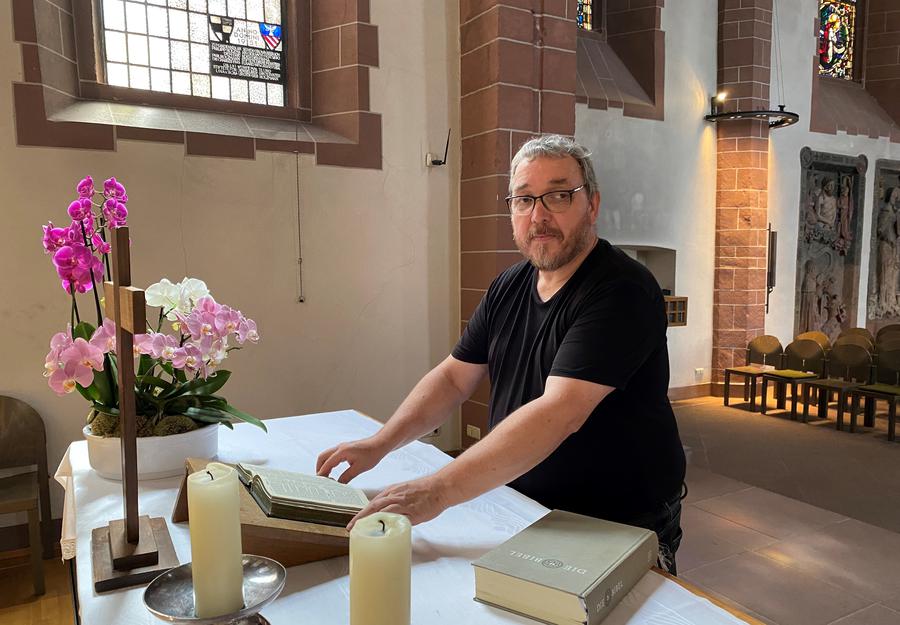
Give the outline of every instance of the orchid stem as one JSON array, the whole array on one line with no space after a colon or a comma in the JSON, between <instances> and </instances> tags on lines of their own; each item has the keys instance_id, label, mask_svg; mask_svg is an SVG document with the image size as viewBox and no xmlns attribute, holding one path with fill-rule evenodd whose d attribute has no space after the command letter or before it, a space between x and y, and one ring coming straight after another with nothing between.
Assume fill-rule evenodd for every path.
<instances>
[{"instance_id":1,"label":"orchid stem","mask_svg":"<svg viewBox=\"0 0 900 625\"><path fill-rule=\"evenodd\" d=\"M74 283L70 283L70 291L72 298L72 302L73 306L72 311L76 320L77 324L81 323L75 295Z\"/></svg>"},{"instance_id":2,"label":"orchid stem","mask_svg":"<svg viewBox=\"0 0 900 625\"><path fill-rule=\"evenodd\" d=\"M103 323L103 317L100 304L99 296L96 285L93 268L91 268L90 271L92 287L94 296L98 320L97 327L99 328ZM86 247L89 247L88 241L86 236L86 232L83 221L81 223L81 227L84 243Z\"/></svg>"}]
</instances>

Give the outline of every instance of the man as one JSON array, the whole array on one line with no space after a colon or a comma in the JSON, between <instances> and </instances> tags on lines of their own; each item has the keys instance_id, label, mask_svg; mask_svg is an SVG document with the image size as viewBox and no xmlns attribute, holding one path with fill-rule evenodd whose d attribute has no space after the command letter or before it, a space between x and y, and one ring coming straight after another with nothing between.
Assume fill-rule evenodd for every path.
<instances>
[{"instance_id":1,"label":"man","mask_svg":"<svg viewBox=\"0 0 900 625\"><path fill-rule=\"evenodd\" d=\"M338 479L343 483L376 465L387 453L430 432L471 395L487 373L491 376L490 433L437 473L386 488L356 518L381 510L406 514L414 524L430 520L446 509L506 483L549 508L557 508L654 529L660 537L662 566L674 574L674 554L681 539L680 518L685 459L668 396L668 360L665 335L667 323L661 291L650 272L595 234L600 198L588 151L563 136L546 136L528 141L512 160L509 205L515 244L527 259L502 273L491 285L451 355L427 374L378 433L367 439L344 443L321 453L316 472L326 476L342 461L350 464Z\"/></svg>"}]
</instances>

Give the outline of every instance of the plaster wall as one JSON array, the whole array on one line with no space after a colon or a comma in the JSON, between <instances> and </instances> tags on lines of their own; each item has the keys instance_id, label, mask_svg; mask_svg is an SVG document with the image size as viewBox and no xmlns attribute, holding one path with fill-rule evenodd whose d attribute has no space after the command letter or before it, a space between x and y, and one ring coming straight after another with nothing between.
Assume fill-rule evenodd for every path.
<instances>
[{"instance_id":1,"label":"plaster wall","mask_svg":"<svg viewBox=\"0 0 900 625\"><path fill-rule=\"evenodd\" d=\"M776 335L785 345L793 338L797 252L801 187L800 151L807 146L813 150L855 156L862 154L868 158L868 169L865 175L864 209L861 233L862 241L860 264L859 294L855 325L864 327L867 299L876 160L900 158L900 146L883 137L875 139L839 132L835 135L809 132L814 57L816 53L816 38L817 0L800 0L795 2L779 2L776 27L781 39L783 66L784 104L801 116L798 124L771 133L769 159L769 218L778 234L776 277L776 287L771 295L769 313L766 319L766 333ZM776 58L773 45L773 68L772 107L778 106L779 83L775 75Z\"/></svg>"},{"instance_id":2,"label":"plaster wall","mask_svg":"<svg viewBox=\"0 0 900 625\"><path fill-rule=\"evenodd\" d=\"M258 322L261 342L231 355L225 366L235 374L222 393L236 406L263 419L353 407L384 421L420 377L449 353L459 331L458 209L459 133L453 133L447 167L425 168L425 152L442 150L448 127L459 128L459 10L457 1L411 3L398 0L373 1L370 16L379 29L380 67L370 70L372 110L383 115L383 168L377 171L315 166L312 157L259 151L255 161L185 156L184 146L122 140L116 152L16 147L10 83L22 80L21 52L12 35L11 3L0 3L0 135L0 186L5 190L0 285L0 394L21 398L36 408L46 423L51 474L71 440L79 440L88 405L78 395L57 397L41 375L50 336L65 329L70 305L40 244L41 226L49 220L64 224L76 181L88 173L101 180L113 174L128 187L134 284L144 287L166 276L176 282L185 276L204 278L217 300L238 308ZM453 417L437 442L448 449L458 445L458 419ZM80 307L87 319L94 317L92 299L82 296ZM54 486L53 516L60 516L61 491ZM299 251L302 247L303 303L299 302Z\"/></svg>"},{"instance_id":3,"label":"plaster wall","mask_svg":"<svg viewBox=\"0 0 900 625\"><path fill-rule=\"evenodd\" d=\"M711 362L716 170L716 128L703 119L716 88L717 4L714 0L697 0L675 10L667 6L662 12L662 26L666 36L665 119L657 122L622 116L621 109L595 110L579 104L576 109L576 138L592 150L602 194L599 234L616 245L665 247L676 250L675 287L673 295L688 296L688 326L669 328L668 335L672 387L683 387L710 381Z\"/></svg>"}]
</instances>

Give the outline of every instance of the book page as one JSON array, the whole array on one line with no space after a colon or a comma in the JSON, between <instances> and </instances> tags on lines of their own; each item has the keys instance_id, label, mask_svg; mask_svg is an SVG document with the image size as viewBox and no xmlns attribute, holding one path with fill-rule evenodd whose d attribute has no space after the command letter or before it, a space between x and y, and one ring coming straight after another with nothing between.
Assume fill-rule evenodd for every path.
<instances>
[{"instance_id":1,"label":"book page","mask_svg":"<svg viewBox=\"0 0 900 625\"><path fill-rule=\"evenodd\" d=\"M249 474L258 477L262 482L268 494L274 499L281 499L290 501L318 503L327 506L341 506L361 508L368 504L368 500L362 491L327 478L299 473L279 470L254 465L242 464L241 468Z\"/></svg>"}]
</instances>

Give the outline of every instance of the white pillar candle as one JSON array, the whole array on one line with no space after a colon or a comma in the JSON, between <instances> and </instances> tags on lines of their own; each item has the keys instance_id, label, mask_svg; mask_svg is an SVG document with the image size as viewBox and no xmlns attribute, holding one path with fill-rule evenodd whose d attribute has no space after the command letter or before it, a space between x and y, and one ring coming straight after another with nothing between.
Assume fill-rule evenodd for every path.
<instances>
[{"instance_id":1,"label":"white pillar candle","mask_svg":"<svg viewBox=\"0 0 900 625\"><path fill-rule=\"evenodd\" d=\"M411 524L407 517L393 513L377 512L356 522L350 533L350 625L410 625L411 532Z\"/></svg>"},{"instance_id":2,"label":"white pillar candle","mask_svg":"<svg viewBox=\"0 0 900 625\"><path fill-rule=\"evenodd\" d=\"M242 583L243 579L240 525L240 497L237 473L235 469L220 463L209 463L205 469L189 475L187 479L190 536L191 540L193 587L196 617L204 618L234 613L243 608Z\"/></svg>"}]
</instances>

